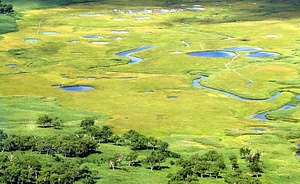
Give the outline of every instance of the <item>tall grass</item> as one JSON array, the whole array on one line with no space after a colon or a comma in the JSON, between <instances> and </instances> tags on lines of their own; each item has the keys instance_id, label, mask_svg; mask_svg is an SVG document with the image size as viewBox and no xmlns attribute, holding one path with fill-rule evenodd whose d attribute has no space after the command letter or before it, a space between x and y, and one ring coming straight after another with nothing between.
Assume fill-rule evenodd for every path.
<instances>
[{"instance_id":1,"label":"tall grass","mask_svg":"<svg viewBox=\"0 0 300 184\"><path fill-rule=\"evenodd\" d=\"M0 34L2 34L10 32L16 31L18 30L18 26L16 22L15 23L15 19L9 16L4 14L0 14Z\"/></svg>"}]
</instances>

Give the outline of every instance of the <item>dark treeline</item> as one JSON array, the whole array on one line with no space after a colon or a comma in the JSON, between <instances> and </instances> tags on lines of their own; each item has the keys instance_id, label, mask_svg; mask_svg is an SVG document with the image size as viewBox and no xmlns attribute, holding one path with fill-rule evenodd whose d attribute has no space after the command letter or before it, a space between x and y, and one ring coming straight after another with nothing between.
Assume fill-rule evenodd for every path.
<instances>
[{"instance_id":1,"label":"dark treeline","mask_svg":"<svg viewBox=\"0 0 300 184\"><path fill-rule=\"evenodd\" d=\"M12 12L14 12L13 7L13 5L11 4L3 4L1 0L0 1L0 14L14 13Z\"/></svg>"},{"instance_id":2,"label":"dark treeline","mask_svg":"<svg viewBox=\"0 0 300 184\"><path fill-rule=\"evenodd\" d=\"M226 183L233 184L260 184L259 176L263 173L263 167L260 153L252 153L249 148L241 148L240 153L241 159L245 160L248 170L241 170L238 161L238 157L234 154L229 156L230 165L229 167L229 171L224 171L226 167L223 155L219 153L215 150L211 150L206 153L202 155L197 154L193 155L188 159L181 159L176 163L181 169L176 173L171 173L168 175L169 179L169 183L187 183L199 181L199 178L213 177L217 179L222 177Z\"/></svg>"},{"instance_id":3,"label":"dark treeline","mask_svg":"<svg viewBox=\"0 0 300 184\"><path fill-rule=\"evenodd\" d=\"M86 118L80 122L81 130L67 135L61 135L46 137L27 135L9 135L0 129L0 149L1 153L12 153L0 155L0 183L39 183L43 184L54 183L64 183L69 184L79 180L85 183L95 183L96 179L95 174L88 167L80 168L82 159L93 153L101 154L101 144L109 143L116 146L116 154L106 160L101 162L109 164L109 168L114 169L120 167L123 160L128 161L128 166L135 166L142 163L138 160L138 151L145 150L151 150L152 152L143 162L149 164L152 171L156 164L159 168L161 163L168 157L181 157L178 154L168 151L169 144L153 137L147 137L133 130L131 130L121 135L116 135L112 132L111 127L105 125L101 127L97 126L92 118ZM60 129L62 121L58 117L51 118L47 115L43 115L37 119L37 125L41 128L51 128L53 127L57 129L58 124ZM37 153L41 155L47 155L56 161L49 163L44 163L28 153ZM133 152L127 154L117 152L119 146L129 146ZM22 155L14 154L16 152L23 153ZM72 157L76 159L66 159Z\"/></svg>"},{"instance_id":4,"label":"dark treeline","mask_svg":"<svg viewBox=\"0 0 300 184\"><path fill-rule=\"evenodd\" d=\"M0 183L5 183L9 184L18 183L29 184L33 183L46 184L55 183L68 184L78 181L91 184L96 183L97 177L97 171L91 170L87 166L81 167L88 160L85 158L91 154L95 154L99 155L98 159L92 162L98 165L107 164L108 169L114 170L116 169L121 170L125 167L140 166L144 163L150 171L168 168L172 165L176 165L180 169L175 173L168 174L169 183L188 183L197 181L204 178L211 178L222 179L227 183L256 184L260 184L259 178L263 172L263 166L261 158L261 154L257 152L253 153L249 148L240 148L240 159L234 154L229 156L230 165L226 167L223 155L215 150L210 150L202 155L196 154L185 160L178 154L168 150L169 144L156 138L143 135L134 130L130 130L120 135L114 134L111 127L105 125L101 127L97 126L93 118L86 118L80 122L81 129L68 135L59 135L50 137L46 137L26 135L9 135L0 129ZM43 115L37 119L37 125L41 128L52 128L54 122L58 122L63 129L62 122L59 118L51 118L47 115ZM106 158L101 157L102 152L101 147L102 144L110 144L115 147L112 155ZM126 146L130 147L131 151L126 153L117 151L119 146ZM38 155L53 160L50 162L39 159L32 155ZM243 164L247 169L241 169L240 164L237 160L244 160ZM169 164L165 163L167 158L176 160L171 160Z\"/></svg>"}]
</instances>

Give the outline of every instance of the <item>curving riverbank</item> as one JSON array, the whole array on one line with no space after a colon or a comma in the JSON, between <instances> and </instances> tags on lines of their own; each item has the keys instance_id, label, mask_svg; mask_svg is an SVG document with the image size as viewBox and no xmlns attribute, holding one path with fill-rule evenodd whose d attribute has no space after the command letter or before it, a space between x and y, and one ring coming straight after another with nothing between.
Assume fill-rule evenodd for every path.
<instances>
[{"instance_id":1,"label":"curving riverbank","mask_svg":"<svg viewBox=\"0 0 300 184\"><path fill-rule=\"evenodd\" d=\"M143 46L139 47L135 49L129 50L122 52L121 52L115 55L122 57L126 57L130 59L129 65L130 64L132 64L140 62L144 59L136 57L133 56L130 56L130 54L140 51L150 49L155 47L153 46Z\"/></svg>"},{"instance_id":2,"label":"curving riverbank","mask_svg":"<svg viewBox=\"0 0 300 184\"><path fill-rule=\"evenodd\" d=\"M232 93L220 90L214 88L206 87L200 84L200 81L206 78L208 78L208 76L202 75L200 77L193 80L192 83L195 87L207 90L214 91L218 92L230 97L234 98L238 100L247 101L267 101L276 99L281 93L280 91L277 92L273 95L268 98L264 99L256 99L243 97ZM270 110L264 112L252 115L252 118L260 120L268 120L266 116L268 114L274 111L275 110ZM287 104L278 109L279 110L286 110L291 109L296 107L296 105L293 105ZM300 100L300 95L295 95L299 102Z\"/></svg>"},{"instance_id":3,"label":"curving riverbank","mask_svg":"<svg viewBox=\"0 0 300 184\"><path fill-rule=\"evenodd\" d=\"M215 91L221 93L225 95L239 100L248 101L266 101L276 99L281 93L282 92L278 92L268 98L264 99L257 99L244 97L237 95L236 95L232 93L220 90L214 88L206 87L200 84L200 81L206 78L208 78L208 76L202 75L200 77L193 80L192 83L195 87L207 90Z\"/></svg>"}]
</instances>

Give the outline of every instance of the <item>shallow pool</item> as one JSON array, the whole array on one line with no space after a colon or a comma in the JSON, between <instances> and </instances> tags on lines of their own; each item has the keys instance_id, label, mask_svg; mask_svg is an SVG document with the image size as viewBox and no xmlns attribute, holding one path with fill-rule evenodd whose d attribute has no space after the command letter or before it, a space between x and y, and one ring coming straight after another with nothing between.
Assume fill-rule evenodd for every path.
<instances>
[{"instance_id":1,"label":"shallow pool","mask_svg":"<svg viewBox=\"0 0 300 184\"><path fill-rule=\"evenodd\" d=\"M215 58L232 57L236 56L237 54L233 52L227 51L220 51L217 50L213 51L201 51L191 52L187 54L191 56L202 57Z\"/></svg>"},{"instance_id":2,"label":"shallow pool","mask_svg":"<svg viewBox=\"0 0 300 184\"><path fill-rule=\"evenodd\" d=\"M47 31L42 33L45 35L55 35L60 33L52 31L51 31Z\"/></svg>"},{"instance_id":3,"label":"shallow pool","mask_svg":"<svg viewBox=\"0 0 300 184\"><path fill-rule=\"evenodd\" d=\"M236 47L224 48L224 50L233 51L249 51L262 50L262 48L254 47L240 46Z\"/></svg>"},{"instance_id":4,"label":"shallow pool","mask_svg":"<svg viewBox=\"0 0 300 184\"><path fill-rule=\"evenodd\" d=\"M19 67L17 66L19 65L15 64L11 63L13 64L7 64L6 66L13 68Z\"/></svg>"},{"instance_id":5,"label":"shallow pool","mask_svg":"<svg viewBox=\"0 0 300 184\"><path fill-rule=\"evenodd\" d=\"M38 40L37 38L29 38L25 39L25 42L31 43L35 43L39 41Z\"/></svg>"},{"instance_id":6,"label":"shallow pool","mask_svg":"<svg viewBox=\"0 0 300 184\"><path fill-rule=\"evenodd\" d=\"M87 36L83 36L83 38L92 39L103 38L103 36L95 35L85 35Z\"/></svg>"},{"instance_id":7,"label":"shallow pool","mask_svg":"<svg viewBox=\"0 0 300 184\"><path fill-rule=\"evenodd\" d=\"M249 54L245 54L245 56L250 57L256 58L271 57L279 56L280 55L279 53L271 52L265 52L261 51L263 52L254 52Z\"/></svg>"},{"instance_id":8,"label":"shallow pool","mask_svg":"<svg viewBox=\"0 0 300 184\"><path fill-rule=\"evenodd\" d=\"M93 87L89 86L64 86L59 88L67 91L89 91L95 89Z\"/></svg>"}]
</instances>

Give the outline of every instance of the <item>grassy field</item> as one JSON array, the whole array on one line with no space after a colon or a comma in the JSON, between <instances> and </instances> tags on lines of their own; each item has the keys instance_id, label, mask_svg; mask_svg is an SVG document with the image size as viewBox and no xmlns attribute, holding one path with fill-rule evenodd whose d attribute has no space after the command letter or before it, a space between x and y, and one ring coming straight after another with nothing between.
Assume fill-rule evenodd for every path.
<instances>
[{"instance_id":1,"label":"grassy field","mask_svg":"<svg viewBox=\"0 0 300 184\"><path fill-rule=\"evenodd\" d=\"M78 124L83 117L96 117L99 125L106 124L112 126L115 132L122 133L132 129L149 136L154 136L170 143L170 149L185 156L211 149L217 149L227 155L245 146L262 152L266 170L260 179L264 183L299 183L299 159L294 157L296 142L300 140L299 128L300 110L295 94L300 94L299 76L300 36L300 15L296 1L269 4L269 1L233 1L219 2L203 1L199 2L181 1L176 3L163 1L104 1L73 4L59 7L73 2L69 1L44 1L31 1L25 4L18 0L12 2L23 18L17 21L20 31L2 35L0 51L1 64L0 71L0 105L1 113L0 118L1 128L11 133L34 134L66 134L77 130ZM279 57L255 58L244 57L242 51L229 67L252 81L252 86L246 86L247 80L224 66L233 58L205 58L188 56L188 52L207 50L218 50L238 46L260 47L265 51L280 53ZM166 183L166 174L171 171L160 173L144 173L138 177L134 171L127 172L109 173L102 167L100 175L105 175L101 181L105 183L116 183L122 181L126 183L151 183L147 178L152 178L152 183ZM270 97L278 91L282 92L278 98L268 101L244 101L235 99L218 92L195 88L191 81L201 75L210 76L200 84L213 88L233 93L244 97L261 99ZM65 121L63 129L50 132L42 132L34 123L40 115L46 113L60 117ZM133 14L126 13L129 10L153 9L157 11L161 9L181 9L183 2L188 7L201 4L205 11L183 11L171 13ZM128 58L115 56L117 53L140 46L155 46L154 48L132 54L145 60L130 66ZM52 87L55 85L92 85L95 90L82 92L71 92ZM263 121L253 119L252 114L275 110L268 116L273 120ZM297 104L295 108L287 110L277 110L284 105L289 103ZM82 38L87 35L98 35L104 38L90 39ZM37 43L26 42L27 37L39 39ZM128 34L116 34L112 31L128 30ZM267 131L252 131L253 127L263 127ZM53 35L42 34L46 31L54 31L60 33ZM94 42L109 42L105 45L92 44ZM113 11L113 9L125 10L124 14ZM212 183L217 181L203 180L203 183ZM17 64L17 67L8 67L7 64ZM9 19L0 16L1 31L2 19ZM179 50L182 54L173 54ZM167 98L174 95L178 98Z\"/></svg>"}]
</instances>

